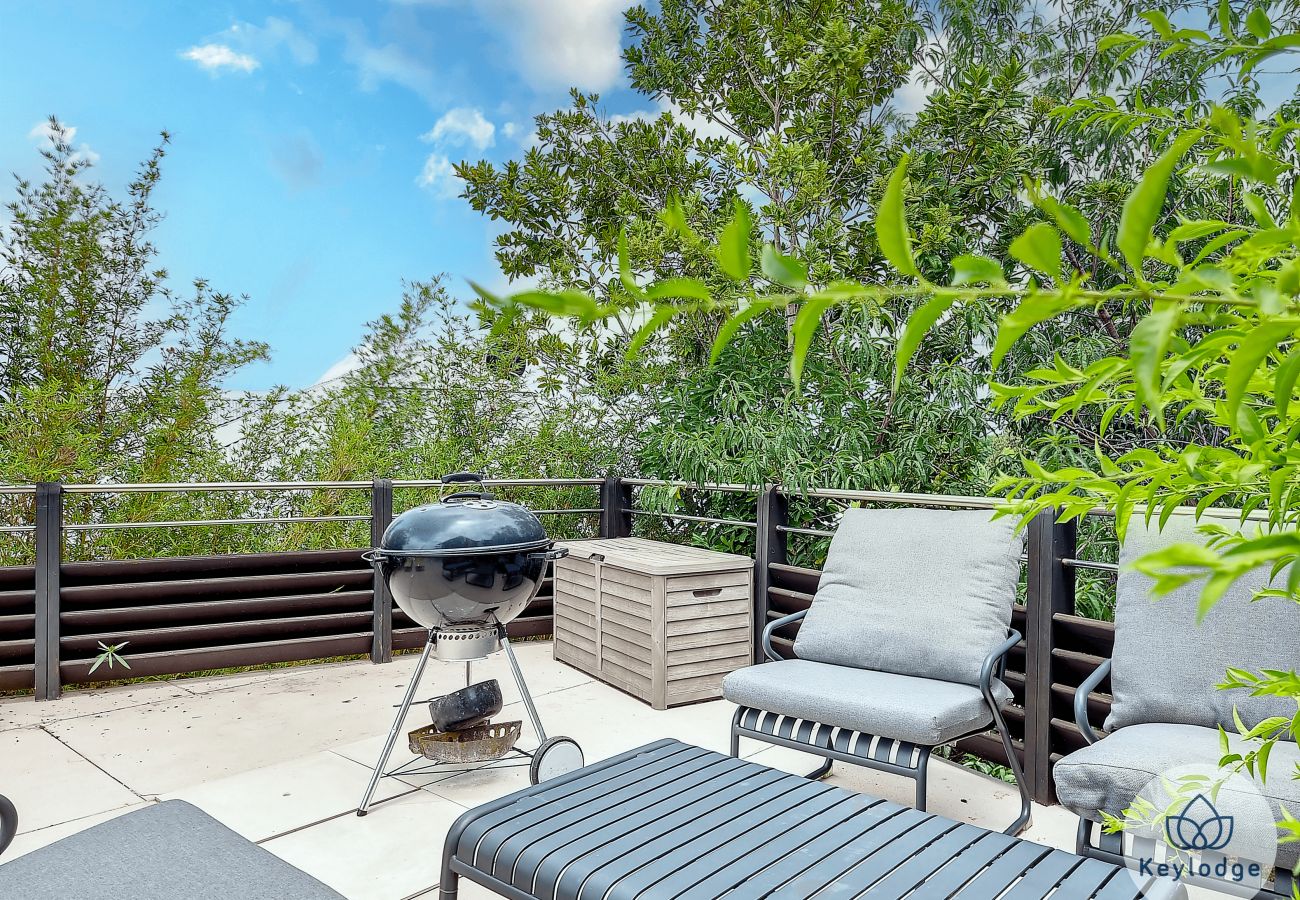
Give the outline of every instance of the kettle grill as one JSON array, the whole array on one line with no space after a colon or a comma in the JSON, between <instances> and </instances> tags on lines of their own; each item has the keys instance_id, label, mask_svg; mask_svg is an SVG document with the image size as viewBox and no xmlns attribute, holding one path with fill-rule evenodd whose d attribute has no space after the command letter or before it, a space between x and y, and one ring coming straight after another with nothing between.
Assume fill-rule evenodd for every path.
<instances>
[{"instance_id":1,"label":"kettle grill","mask_svg":"<svg viewBox=\"0 0 1300 900\"><path fill-rule=\"evenodd\" d=\"M366 815L381 777L447 771L438 765L413 767L416 760L392 770L385 770L430 658L466 664L466 684L470 685L471 663L503 650L540 745L532 752L513 747L509 752L527 760L533 785L583 766L583 754L577 742L564 736L547 737L507 635L506 625L521 614L536 596L549 563L567 554L567 549L555 547L536 515L521 505L499 500L485 490L481 475L465 472L443 476L441 484L471 486L400 514L384 532L379 546L364 555L382 577L399 608L429 634L356 814Z\"/></svg>"}]
</instances>

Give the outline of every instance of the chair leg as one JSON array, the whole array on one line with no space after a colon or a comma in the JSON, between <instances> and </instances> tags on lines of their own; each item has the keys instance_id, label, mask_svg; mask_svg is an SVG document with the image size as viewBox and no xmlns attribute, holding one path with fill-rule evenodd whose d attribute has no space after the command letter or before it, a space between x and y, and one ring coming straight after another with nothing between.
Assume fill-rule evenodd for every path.
<instances>
[{"instance_id":1,"label":"chair leg","mask_svg":"<svg viewBox=\"0 0 1300 900\"><path fill-rule=\"evenodd\" d=\"M738 707L733 717L730 734L730 756L734 758L739 758L739 730L742 708Z\"/></svg>"},{"instance_id":2,"label":"chair leg","mask_svg":"<svg viewBox=\"0 0 1300 900\"><path fill-rule=\"evenodd\" d=\"M928 765L931 754L931 748L925 747L917 747L921 754L915 774L915 798L914 807L919 811L926 811L928 772Z\"/></svg>"},{"instance_id":3,"label":"chair leg","mask_svg":"<svg viewBox=\"0 0 1300 900\"><path fill-rule=\"evenodd\" d=\"M1000 709L995 703L991 705L996 728L999 734L1020 794L1020 813L1012 824L1004 829L1004 833L1015 836L1023 832L1030 824L1032 807L1028 784L1023 768L1017 755Z\"/></svg>"},{"instance_id":4,"label":"chair leg","mask_svg":"<svg viewBox=\"0 0 1300 900\"><path fill-rule=\"evenodd\" d=\"M819 780L825 777L831 772L833 764L833 760L827 757L821 766L812 772L808 773L805 777L811 780Z\"/></svg>"}]
</instances>

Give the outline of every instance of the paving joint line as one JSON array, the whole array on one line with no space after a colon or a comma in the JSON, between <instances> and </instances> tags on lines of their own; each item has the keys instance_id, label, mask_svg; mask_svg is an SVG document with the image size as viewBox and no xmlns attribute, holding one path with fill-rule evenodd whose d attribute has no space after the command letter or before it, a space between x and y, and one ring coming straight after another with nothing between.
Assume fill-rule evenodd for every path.
<instances>
[{"instance_id":1,"label":"paving joint line","mask_svg":"<svg viewBox=\"0 0 1300 900\"><path fill-rule=\"evenodd\" d=\"M129 792L143 802L157 802L157 795L150 796L140 793L104 768L100 765L83 754L66 741L43 725L38 728L73 753Z\"/></svg>"}]
</instances>

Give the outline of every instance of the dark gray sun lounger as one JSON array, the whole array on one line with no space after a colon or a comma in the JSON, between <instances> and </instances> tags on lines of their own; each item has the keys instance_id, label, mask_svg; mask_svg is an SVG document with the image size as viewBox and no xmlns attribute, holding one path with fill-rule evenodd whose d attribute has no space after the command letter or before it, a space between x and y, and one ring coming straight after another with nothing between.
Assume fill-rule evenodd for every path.
<instances>
[{"instance_id":1,"label":"dark gray sun lounger","mask_svg":"<svg viewBox=\"0 0 1300 900\"><path fill-rule=\"evenodd\" d=\"M460 875L514 900L621 900L633 898L799 897L944 898L1052 900L1184 900L1186 890L1170 881L1139 880L1124 867L1050 848L675 741L664 739L473 809L459 817L447 836L441 884L443 900L455 899Z\"/></svg>"}]
</instances>

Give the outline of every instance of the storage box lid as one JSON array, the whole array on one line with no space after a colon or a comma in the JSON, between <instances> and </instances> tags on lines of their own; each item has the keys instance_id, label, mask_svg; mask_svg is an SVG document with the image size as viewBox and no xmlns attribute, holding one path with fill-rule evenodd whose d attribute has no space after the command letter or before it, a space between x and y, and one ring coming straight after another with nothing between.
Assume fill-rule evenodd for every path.
<instances>
[{"instance_id":1,"label":"storage box lid","mask_svg":"<svg viewBox=\"0 0 1300 900\"><path fill-rule=\"evenodd\" d=\"M684 545L628 537L590 540L557 542L557 546L568 547L570 556L580 559L602 558L604 564L648 575L673 575L733 571L751 568L754 561L748 557Z\"/></svg>"}]
</instances>

